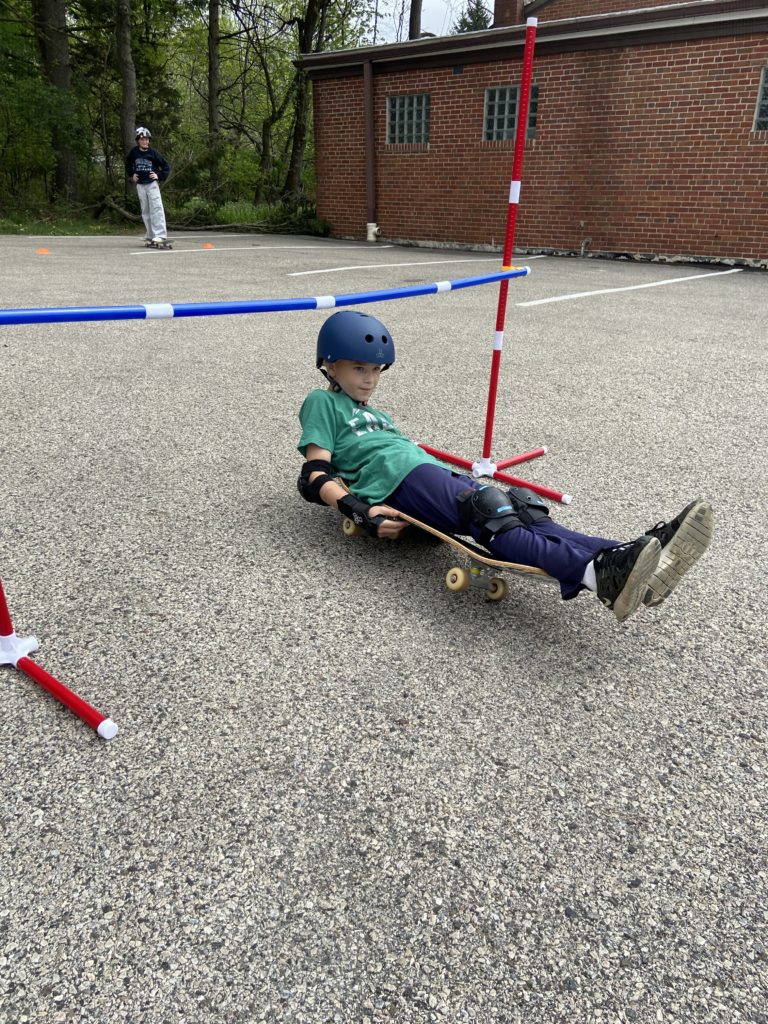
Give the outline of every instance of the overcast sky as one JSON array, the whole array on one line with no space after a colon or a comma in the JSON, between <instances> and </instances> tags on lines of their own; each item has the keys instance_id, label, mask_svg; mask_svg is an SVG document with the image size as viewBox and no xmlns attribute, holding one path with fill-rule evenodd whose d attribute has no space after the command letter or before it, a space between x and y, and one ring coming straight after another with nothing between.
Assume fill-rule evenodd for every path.
<instances>
[{"instance_id":1,"label":"overcast sky","mask_svg":"<svg viewBox=\"0 0 768 1024\"><path fill-rule=\"evenodd\" d=\"M422 7L422 30L431 32L438 36L448 34L452 26L458 18L465 5L461 0L423 0Z\"/></svg>"},{"instance_id":2,"label":"overcast sky","mask_svg":"<svg viewBox=\"0 0 768 1024\"><path fill-rule=\"evenodd\" d=\"M422 30L438 36L449 34L451 28L465 7L465 0L422 0ZM391 13L383 17L380 25L381 41L395 41L395 24ZM407 20L409 8L406 0L405 34L407 38ZM385 5L382 1L380 10L384 11ZM389 9L390 13L394 4L390 3ZM486 5L491 6L490 2Z\"/></svg>"}]
</instances>

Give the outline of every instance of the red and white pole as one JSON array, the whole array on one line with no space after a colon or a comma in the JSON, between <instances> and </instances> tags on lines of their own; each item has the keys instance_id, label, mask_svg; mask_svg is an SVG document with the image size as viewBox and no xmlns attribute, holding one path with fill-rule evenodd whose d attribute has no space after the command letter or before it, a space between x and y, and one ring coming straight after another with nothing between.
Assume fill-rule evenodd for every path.
<instances>
[{"instance_id":1,"label":"red and white pole","mask_svg":"<svg viewBox=\"0 0 768 1024\"><path fill-rule=\"evenodd\" d=\"M491 460L492 440L505 321L509 282L507 278L500 283L487 405L482 457L475 462L424 444L419 446L443 462L471 471L474 477L490 477L512 485L526 488L546 498L568 505L572 499L570 495L505 473L504 469L546 454L546 448L542 447L495 463ZM532 80L534 48L537 24L537 18L527 18L513 162L503 253L503 270L511 269L517 217L520 199L522 172Z\"/></svg>"},{"instance_id":2,"label":"red and white pole","mask_svg":"<svg viewBox=\"0 0 768 1024\"><path fill-rule=\"evenodd\" d=\"M502 265L505 269L510 266L513 254L517 215L520 201L522 170L529 109L537 18L531 17L526 20L526 32L513 164L508 207ZM493 347L491 371L482 454L483 470L489 475L492 440L500 365L503 346L507 299L509 283L505 280L500 283Z\"/></svg>"},{"instance_id":3,"label":"red and white pole","mask_svg":"<svg viewBox=\"0 0 768 1024\"><path fill-rule=\"evenodd\" d=\"M113 721L94 708L32 661L27 655L38 649L39 645L35 637L20 638L16 636L9 613L3 587L0 581L0 665L11 664L45 689L97 732L102 739L112 739L118 734L118 727Z\"/></svg>"}]
</instances>

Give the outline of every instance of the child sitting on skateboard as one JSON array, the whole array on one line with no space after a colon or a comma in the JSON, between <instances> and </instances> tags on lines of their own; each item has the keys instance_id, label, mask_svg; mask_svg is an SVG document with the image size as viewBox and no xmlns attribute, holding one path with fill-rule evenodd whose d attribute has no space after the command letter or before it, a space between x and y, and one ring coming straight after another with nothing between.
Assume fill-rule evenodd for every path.
<instances>
[{"instance_id":1,"label":"child sitting on skateboard","mask_svg":"<svg viewBox=\"0 0 768 1024\"><path fill-rule=\"evenodd\" d=\"M355 311L340 311L329 317L318 334L316 365L330 382L329 390L313 390L304 401L299 414L302 432L298 447L305 459L298 481L299 492L306 500L334 507L374 537L396 539L408 524L397 517L400 511L445 533L470 535L499 559L540 568L559 582L563 600L573 599L581 590L591 590L621 623L643 603L652 607L664 601L710 544L714 524L710 504L700 499L692 502L673 520L657 524L635 540L627 543L578 533L553 522L540 498L527 489L490 487L449 469L400 432L389 415L369 404L383 371L395 362L395 345L386 327L374 317ZM349 485L349 493L334 478L340 477Z\"/></svg>"}]
</instances>

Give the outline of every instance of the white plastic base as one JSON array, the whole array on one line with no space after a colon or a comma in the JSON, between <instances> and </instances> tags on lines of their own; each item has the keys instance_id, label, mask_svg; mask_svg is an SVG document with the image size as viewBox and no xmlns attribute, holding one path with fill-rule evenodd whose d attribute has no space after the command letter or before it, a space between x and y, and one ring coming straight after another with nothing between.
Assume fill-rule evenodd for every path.
<instances>
[{"instance_id":1,"label":"white plastic base","mask_svg":"<svg viewBox=\"0 0 768 1024\"><path fill-rule=\"evenodd\" d=\"M374 222L370 222L366 224L366 240L369 242L375 242L380 234L380 227Z\"/></svg>"},{"instance_id":2,"label":"white plastic base","mask_svg":"<svg viewBox=\"0 0 768 1024\"><path fill-rule=\"evenodd\" d=\"M474 478L485 477L493 477L497 469L497 465L489 460L487 459L481 459L473 464L472 469L472 474Z\"/></svg>"},{"instance_id":3,"label":"white plastic base","mask_svg":"<svg viewBox=\"0 0 768 1024\"><path fill-rule=\"evenodd\" d=\"M16 636L15 631L8 635L0 636L0 665L5 665L9 664L15 667L20 659L39 649L39 644L36 638L32 636L24 638L20 638Z\"/></svg>"},{"instance_id":4,"label":"white plastic base","mask_svg":"<svg viewBox=\"0 0 768 1024\"><path fill-rule=\"evenodd\" d=\"M96 733L102 738L106 740L114 738L118 733L118 726L110 719L108 718L103 720L97 728Z\"/></svg>"}]
</instances>

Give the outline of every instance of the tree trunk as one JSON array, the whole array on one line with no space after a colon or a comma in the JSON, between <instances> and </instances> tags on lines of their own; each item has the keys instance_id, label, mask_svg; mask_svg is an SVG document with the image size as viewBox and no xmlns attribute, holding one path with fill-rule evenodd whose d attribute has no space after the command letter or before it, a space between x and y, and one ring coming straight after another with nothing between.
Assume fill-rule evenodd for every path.
<instances>
[{"instance_id":1,"label":"tree trunk","mask_svg":"<svg viewBox=\"0 0 768 1024\"><path fill-rule=\"evenodd\" d=\"M60 107L52 127L52 141L56 156L56 165L52 199L62 199L76 203L78 196L77 162L71 139L75 138L74 107L71 91L71 75L67 28L66 24L67 6L65 0L32 0L32 8L36 41L45 77L59 95Z\"/></svg>"},{"instance_id":2,"label":"tree trunk","mask_svg":"<svg viewBox=\"0 0 768 1024\"><path fill-rule=\"evenodd\" d=\"M411 40L420 38L421 32L422 4L422 0L411 0L410 6L409 25L409 32L408 39Z\"/></svg>"},{"instance_id":3,"label":"tree trunk","mask_svg":"<svg viewBox=\"0 0 768 1024\"><path fill-rule=\"evenodd\" d=\"M118 66L120 71L122 90L120 114L121 135L125 153L135 144L134 132L136 125L136 75L132 54L131 31L131 0L116 0L116 41Z\"/></svg>"},{"instance_id":4,"label":"tree trunk","mask_svg":"<svg viewBox=\"0 0 768 1024\"><path fill-rule=\"evenodd\" d=\"M208 9L208 132L209 138L211 183L214 190L218 187L220 175L219 168L220 144L220 116L219 103L220 81L220 0L209 0Z\"/></svg>"},{"instance_id":5,"label":"tree trunk","mask_svg":"<svg viewBox=\"0 0 768 1024\"><path fill-rule=\"evenodd\" d=\"M294 118L289 164L283 191L284 197L298 197L301 192L301 181L308 130L310 91L308 77L303 70L299 70L295 81ZM299 21L298 53L318 52L322 48L324 36L325 18L330 0L308 0L304 18Z\"/></svg>"}]
</instances>

